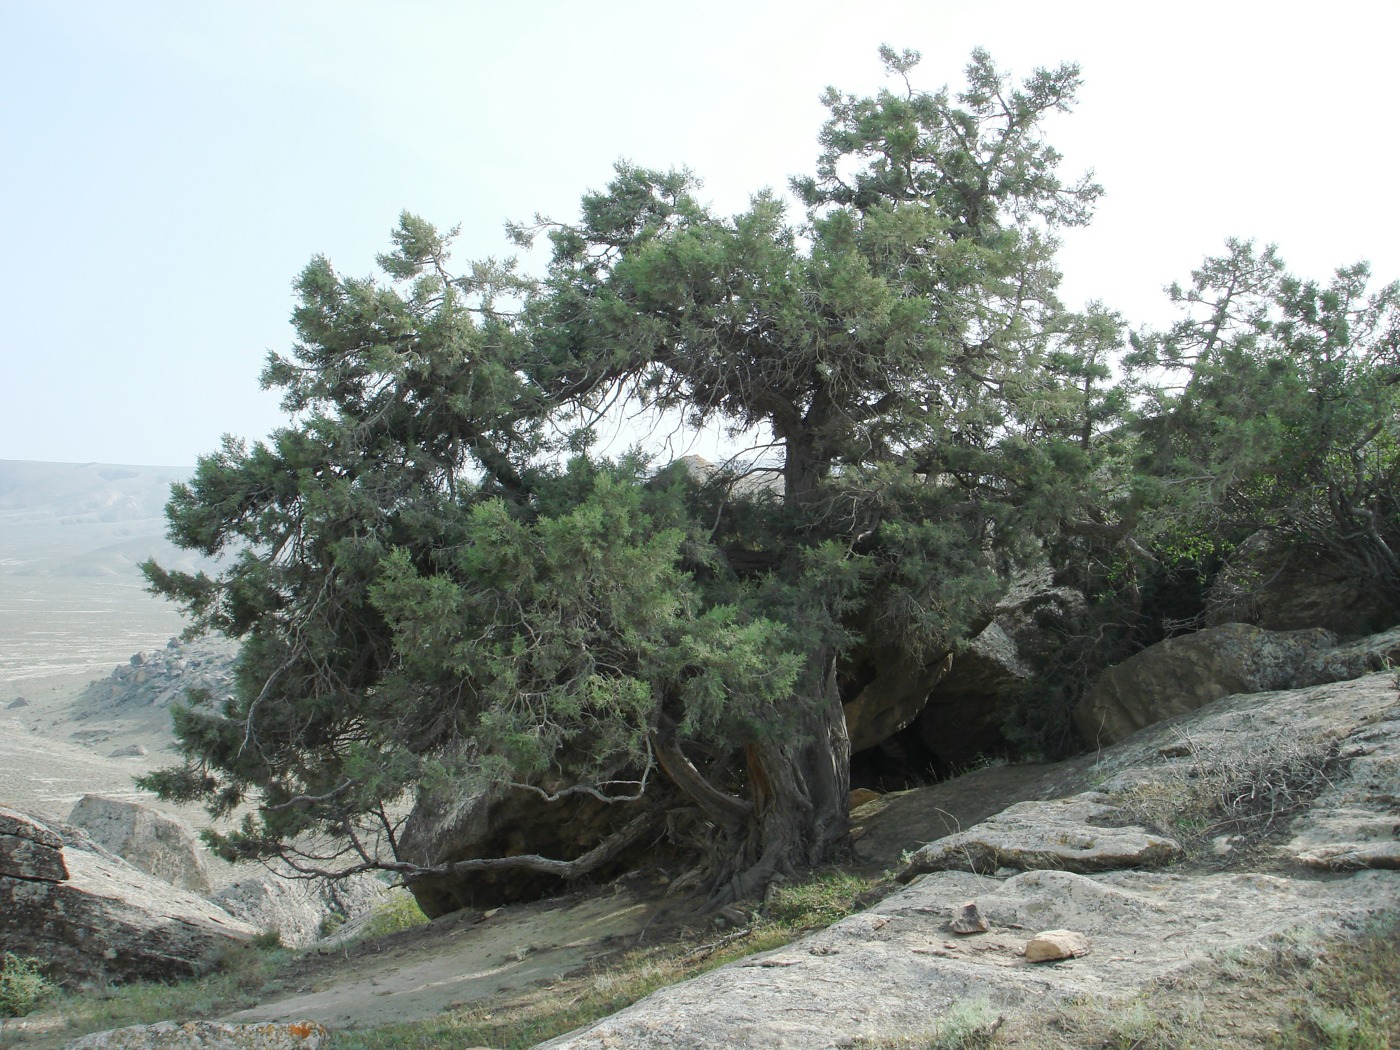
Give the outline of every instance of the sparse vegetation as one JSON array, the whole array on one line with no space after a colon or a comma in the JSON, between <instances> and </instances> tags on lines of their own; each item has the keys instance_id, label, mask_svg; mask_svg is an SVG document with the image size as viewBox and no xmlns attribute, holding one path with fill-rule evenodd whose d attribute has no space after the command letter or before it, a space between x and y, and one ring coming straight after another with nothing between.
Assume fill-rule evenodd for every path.
<instances>
[{"instance_id":1,"label":"sparse vegetation","mask_svg":"<svg viewBox=\"0 0 1400 1050\"><path fill-rule=\"evenodd\" d=\"M861 1050L982 1050L997 1045L997 1035L1005 1020L987 1000L977 999L956 1004L942 1015L927 1033L887 1040L882 1039L854 1044Z\"/></svg>"},{"instance_id":2,"label":"sparse vegetation","mask_svg":"<svg viewBox=\"0 0 1400 1050\"><path fill-rule=\"evenodd\" d=\"M71 1034L76 1035L125 1026L150 1024L165 1020L200 1020L256 1004L266 993L276 990L275 977L278 969L292 957L290 951L272 946L260 946L256 943L233 946L221 956L212 972L201 977L175 983L135 983L110 987L102 991L64 994L54 1007L63 1017Z\"/></svg>"},{"instance_id":3,"label":"sparse vegetation","mask_svg":"<svg viewBox=\"0 0 1400 1050\"><path fill-rule=\"evenodd\" d=\"M11 952L5 952L0 969L0 1017L20 1017L28 1014L53 990L53 986L43 974L38 959L19 957Z\"/></svg>"},{"instance_id":4,"label":"sparse vegetation","mask_svg":"<svg viewBox=\"0 0 1400 1050\"><path fill-rule=\"evenodd\" d=\"M429 919L422 911L413 895L407 890L397 889L375 907L358 934L359 938L376 938L415 928L427 923Z\"/></svg>"},{"instance_id":5,"label":"sparse vegetation","mask_svg":"<svg viewBox=\"0 0 1400 1050\"><path fill-rule=\"evenodd\" d=\"M617 1012L658 989L682 981L731 961L787 944L813 929L824 927L857 910L876 884L875 880L832 868L801 882L775 885L760 913L746 926L704 943L698 936L685 936L654 948L628 952L580 982L571 982L566 993L560 987L529 992L506 1001L496 1001L448 1012L426 1021L386 1026L367 1031L334 1033L335 1050L399 1050L406 1047L483 1044L507 1050L520 1050Z\"/></svg>"},{"instance_id":6,"label":"sparse vegetation","mask_svg":"<svg viewBox=\"0 0 1400 1050\"><path fill-rule=\"evenodd\" d=\"M1202 744L1184 737L1178 755L1189 760L1163 769L1157 779L1136 785L1122 795L1124 808L1132 820L1178 839L1189 855L1200 855L1213 837L1227 833L1249 839L1266 834L1280 819L1297 811L1345 773L1335 740L1324 737L1308 739L1248 736L1227 745Z\"/></svg>"}]
</instances>

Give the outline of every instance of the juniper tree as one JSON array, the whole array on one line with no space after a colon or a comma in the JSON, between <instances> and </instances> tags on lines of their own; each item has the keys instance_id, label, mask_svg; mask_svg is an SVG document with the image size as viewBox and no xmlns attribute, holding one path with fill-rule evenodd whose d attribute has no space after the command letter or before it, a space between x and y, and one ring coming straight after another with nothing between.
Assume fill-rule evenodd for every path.
<instances>
[{"instance_id":1,"label":"juniper tree","mask_svg":"<svg viewBox=\"0 0 1400 1050\"><path fill-rule=\"evenodd\" d=\"M207 456L169 505L174 539L230 561L213 577L148 570L154 587L186 604L196 624L244 638L237 696L222 708L194 705L176 723L188 763L153 779L166 793L261 805L229 847L267 855L313 828L341 835L340 870L379 864L415 878L510 864L573 876L595 868L665 819L672 835L695 851L714 900L752 895L777 875L839 858L846 847L849 744L842 703L882 659L933 665L981 626L1012 562L1079 509L1105 412L1102 333L1122 326L1100 311L1075 319L1056 300L1055 230L1087 221L1099 187L1060 181L1044 120L1072 106L1079 71L1068 64L1015 84L975 52L961 93L913 89L917 53L881 51L898 89L865 99L829 91L815 174L791 181L798 207L765 190L740 215L720 216L701 203L693 176L620 165L606 190L584 195L577 220L514 227L521 241L546 234L552 261L537 283L491 263L453 274L444 236L406 215L378 279L348 280L318 259L301 275L295 352L270 360L263 382L281 389L294 421L268 443ZM397 801L466 779L561 798L581 792L637 812L581 857L478 858L441 868L396 857ZM697 486L684 470L589 456L590 417L622 402L675 412L765 444L782 493L744 483L732 468Z\"/></svg>"}]
</instances>

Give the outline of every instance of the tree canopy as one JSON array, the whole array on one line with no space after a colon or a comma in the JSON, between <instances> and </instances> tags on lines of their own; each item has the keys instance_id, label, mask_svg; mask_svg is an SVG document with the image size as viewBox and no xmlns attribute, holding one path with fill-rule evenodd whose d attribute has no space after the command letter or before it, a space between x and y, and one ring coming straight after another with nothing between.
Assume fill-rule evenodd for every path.
<instances>
[{"instance_id":1,"label":"tree canopy","mask_svg":"<svg viewBox=\"0 0 1400 1050\"><path fill-rule=\"evenodd\" d=\"M665 832L716 901L752 895L777 876L842 857L848 842L849 741L844 707L883 661L932 667L982 629L1015 568L1086 542L1108 561L1153 561L1167 518L1210 507L1244 526L1327 520L1314 534L1345 522L1348 550L1395 573L1395 288L1366 298L1364 269L1345 270L1326 288L1288 278L1272 254L1237 245L1173 294L1189 312L1170 332L1135 336L1128 381L1117 370L1127 323L1098 305L1071 312L1056 298L1055 231L1087 222L1101 190L1089 177L1063 182L1044 124L1073 106L1078 68L1038 70L1018 85L975 51L961 92L915 90L916 52L880 51L895 89L862 98L829 91L814 173L791 180L792 199L764 190L737 216L715 215L690 174L620 165L605 189L583 195L577 219L513 225L519 242L546 237L551 261L536 280L493 260L455 269L448 235L405 213L374 278L347 278L319 257L299 277L293 351L270 357L262 382L282 392L289 425L252 447L231 438L175 490L167 512L176 543L223 559L212 574L146 569L153 588L184 605L193 627L242 639L235 697L194 699L175 715L186 763L148 778L167 797L205 798L219 814L256 807L220 844L233 856L285 856L308 871L395 870L412 885L506 867L579 877ZM404 829L433 809L513 791L552 804L573 798L618 815L574 855L440 856L405 846ZM743 434L760 453L713 470L657 462L645 447L611 459L594 451L594 422L623 403Z\"/></svg>"}]
</instances>

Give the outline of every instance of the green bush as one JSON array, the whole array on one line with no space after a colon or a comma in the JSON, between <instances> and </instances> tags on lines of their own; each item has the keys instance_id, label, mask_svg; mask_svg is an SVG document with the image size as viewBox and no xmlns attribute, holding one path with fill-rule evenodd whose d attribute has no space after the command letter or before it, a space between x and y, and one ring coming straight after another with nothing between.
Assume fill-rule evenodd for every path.
<instances>
[{"instance_id":1,"label":"green bush","mask_svg":"<svg viewBox=\"0 0 1400 1050\"><path fill-rule=\"evenodd\" d=\"M19 1017L30 1013L40 1001L53 990L53 985L40 971L38 959L23 958L6 951L0 971L0 1017Z\"/></svg>"}]
</instances>

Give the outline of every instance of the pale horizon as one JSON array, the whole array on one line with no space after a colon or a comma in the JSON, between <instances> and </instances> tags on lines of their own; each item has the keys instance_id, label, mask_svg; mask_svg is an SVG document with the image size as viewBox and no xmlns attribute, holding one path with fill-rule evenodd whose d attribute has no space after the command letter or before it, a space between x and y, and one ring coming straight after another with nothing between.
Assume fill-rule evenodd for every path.
<instances>
[{"instance_id":1,"label":"pale horizon","mask_svg":"<svg viewBox=\"0 0 1400 1050\"><path fill-rule=\"evenodd\" d=\"M1400 277L1400 204L1386 181L1400 148L1385 130L1394 90L1390 50L1400 34L1400 6L1346 1L1304 21L1263 3L1142 5L913 2L710 3L702 13L633 1L591 5L545 2L504 10L469 3L184 3L0 0L0 139L7 156L0 206L7 324L0 460L190 466L229 432L254 442L285 421L274 395L257 388L265 355L291 348L291 283L312 255L326 254L342 273L370 274L401 209L448 227L461 223L457 260L510 254L502 224L540 212L571 219L581 194L608 181L614 160L694 170L718 210L741 210L752 193L812 167L826 86L864 95L884 85L878 45L923 51L916 87L958 86L971 49L981 45L1011 74L1078 61L1085 82L1076 111L1049 124L1067 179L1091 168L1107 190L1092 227L1068 232L1060 258L1068 306L1099 298L1137 327L1171 320L1163 289L1237 236L1275 244L1295 273L1319 279L1361 258L1372 261L1375 286Z\"/></svg>"}]
</instances>

